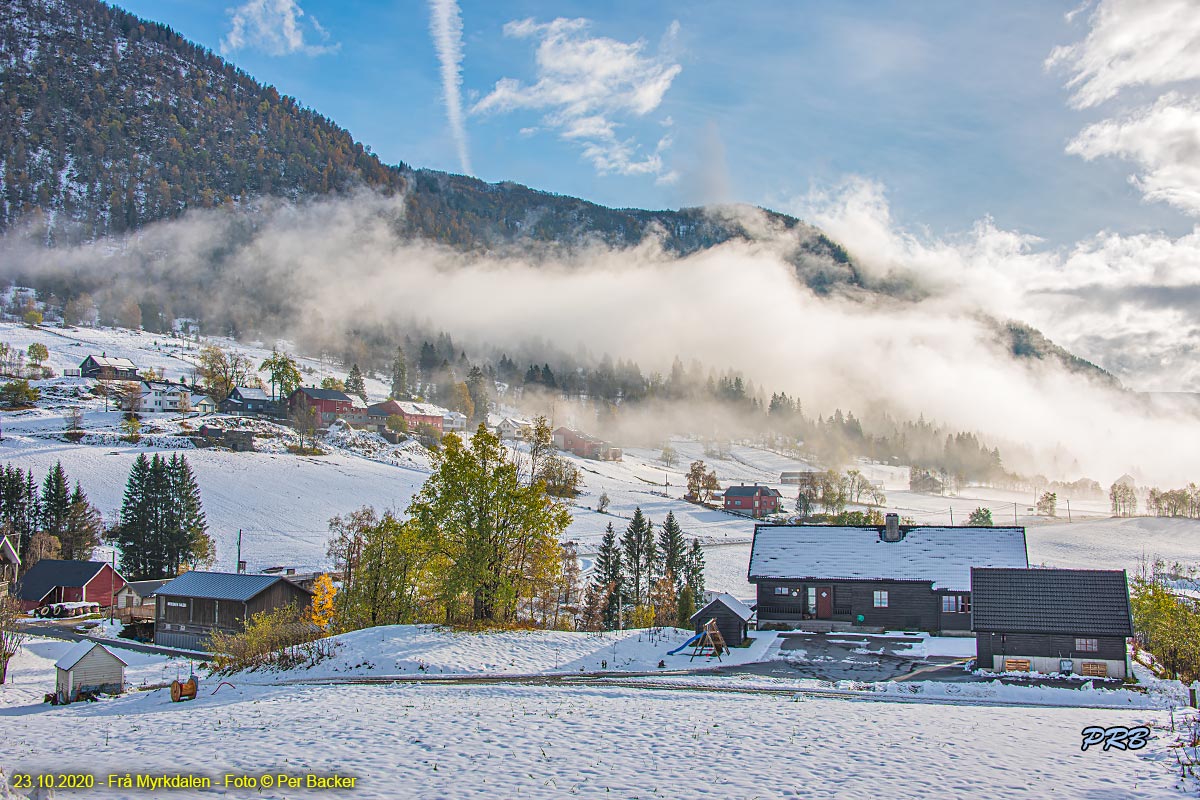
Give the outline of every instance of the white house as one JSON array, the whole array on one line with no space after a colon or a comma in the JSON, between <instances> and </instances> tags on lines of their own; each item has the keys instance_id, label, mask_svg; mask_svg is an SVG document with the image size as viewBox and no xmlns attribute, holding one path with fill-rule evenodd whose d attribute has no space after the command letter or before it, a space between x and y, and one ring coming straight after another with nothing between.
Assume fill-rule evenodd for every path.
<instances>
[{"instance_id":1,"label":"white house","mask_svg":"<svg viewBox=\"0 0 1200 800\"><path fill-rule=\"evenodd\" d=\"M455 411L447 411L443 418L443 430L448 432L451 431L466 431L467 419L466 415Z\"/></svg>"},{"instance_id":2,"label":"white house","mask_svg":"<svg viewBox=\"0 0 1200 800\"><path fill-rule=\"evenodd\" d=\"M497 432L501 439L506 440L513 440L521 437L524 432L532 428L532 423L521 419L506 417L497 425Z\"/></svg>"},{"instance_id":3,"label":"white house","mask_svg":"<svg viewBox=\"0 0 1200 800\"><path fill-rule=\"evenodd\" d=\"M82 692L96 692L119 693L124 690L124 670L128 663L96 641L86 640L74 644L56 663L56 693L61 702L71 702Z\"/></svg>"},{"instance_id":4,"label":"white house","mask_svg":"<svg viewBox=\"0 0 1200 800\"><path fill-rule=\"evenodd\" d=\"M190 402L190 407L193 412L203 415L217 412L217 405L213 398L208 395L200 393L191 393Z\"/></svg>"},{"instance_id":5,"label":"white house","mask_svg":"<svg viewBox=\"0 0 1200 800\"><path fill-rule=\"evenodd\" d=\"M141 381L141 411L148 413L175 413L192 410L191 399L193 394L189 388L181 384L176 384L165 381Z\"/></svg>"}]
</instances>

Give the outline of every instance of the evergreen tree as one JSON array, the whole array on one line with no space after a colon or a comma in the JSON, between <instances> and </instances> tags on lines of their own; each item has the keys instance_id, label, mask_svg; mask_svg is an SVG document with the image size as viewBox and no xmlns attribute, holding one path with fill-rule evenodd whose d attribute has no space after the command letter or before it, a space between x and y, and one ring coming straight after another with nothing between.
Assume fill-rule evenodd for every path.
<instances>
[{"instance_id":1,"label":"evergreen tree","mask_svg":"<svg viewBox=\"0 0 1200 800\"><path fill-rule=\"evenodd\" d=\"M466 382L467 388L474 407L474 417L472 421L486 419L488 407L490 400L490 393L488 387L488 381L482 370L477 366L472 366L469 371Z\"/></svg>"},{"instance_id":2,"label":"evergreen tree","mask_svg":"<svg viewBox=\"0 0 1200 800\"><path fill-rule=\"evenodd\" d=\"M670 510L659 531L658 538L658 554L664 576L669 576L677 590L684 581L685 568L688 555L687 546L683 531Z\"/></svg>"},{"instance_id":3,"label":"evergreen tree","mask_svg":"<svg viewBox=\"0 0 1200 800\"><path fill-rule=\"evenodd\" d=\"M628 581L628 590L631 594L630 600L636 605L641 605L648 595L648 588L652 581L647 565L653 563L654 544L652 530L652 526L645 517L639 506L635 510L633 517L621 539L621 550L624 575Z\"/></svg>"},{"instance_id":4,"label":"evergreen tree","mask_svg":"<svg viewBox=\"0 0 1200 800\"><path fill-rule=\"evenodd\" d=\"M95 547L99 544L102 531L102 519L100 513L88 500L78 481L69 501L65 530L60 538L62 558L72 560L89 560Z\"/></svg>"},{"instance_id":5,"label":"evergreen tree","mask_svg":"<svg viewBox=\"0 0 1200 800\"><path fill-rule=\"evenodd\" d=\"M32 471L26 473L23 469L6 464L0 472L0 532L13 537L23 561L30 548L33 537L38 531L40 519L40 499Z\"/></svg>"},{"instance_id":6,"label":"evergreen tree","mask_svg":"<svg viewBox=\"0 0 1200 800\"><path fill-rule=\"evenodd\" d=\"M391 387L391 397L398 400L406 400L410 398L408 390L408 368L403 348L398 346L392 364Z\"/></svg>"},{"instance_id":7,"label":"evergreen tree","mask_svg":"<svg viewBox=\"0 0 1200 800\"><path fill-rule=\"evenodd\" d=\"M602 628L610 630L618 628L620 596L624 587L624 580L621 556L612 523L608 522L598 553L594 573L593 587L600 600L602 607Z\"/></svg>"},{"instance_id":8,"label":"evergreen tree","mask_svg":"<svg viewBox=\"0 0 1200 800\"><path fill-rule=\"evenodd\" d=\"M365 403L367 398L364 377L359 367L355 362L352 367L345 381L346 393L357 396Z\"/></svg>"},{"instance_id":9,"label":"evergreen tree","mask_svg":"<svg viewBox=\"0 0 1200 800\"><path fill-rule=\"evenodd\" d=\"M180 573L182 566L194 567L211 559L212 545L207 533L198 487L186 458L176 453L168 460L156 454L151 460L141 453L131 467L121 511L121 520L113 536L122 553L121 562L123 573L135 579L156 579L172 577Z\"/></svg>"},{"instance_id":10,"label":"evergreen tree","mask_svg":"<svg viewBox=\"0 0 1200 800\"><path fill-rule=\"evenodd\" d=\"M39 521L41 530L63 542L69 513L70 493L67 477L61 463L57 462L50 470L44 479L39 507Z\"/></svg>"},{"instance_id":11,"label":"evergreen tree","mask_svg":"<svg viewBox=\"0 0 1200 800\"><path fill-rule=\"evenodd\" d=\"M699 604L705 590L705 580L704 576L705 562L702 547L698 539L693 539L685 564L684 575L685 586L690 589L695 602Z\"/></svg>"}]
</instances>

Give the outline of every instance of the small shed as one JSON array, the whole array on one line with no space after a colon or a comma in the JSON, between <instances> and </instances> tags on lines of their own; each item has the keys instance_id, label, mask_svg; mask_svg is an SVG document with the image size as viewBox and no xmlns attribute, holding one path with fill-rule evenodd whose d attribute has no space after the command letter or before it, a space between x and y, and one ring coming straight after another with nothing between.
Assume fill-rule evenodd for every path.
<instances>
[{"instance_id":1,"label":"small shed","mask_svg":"<svg viewBox=\"0 0 1200 800\"><path fill-rule=\"evenodd\" d=\"M753 609L725 592L715 596L712 600L690 617L695 632L700 633L710 619L714 619L727 645L731 647L740 646L747 637L749 619L753 616Z\"/></svg>"},{"instance_id":2,"label":"small shed","mask_svg":"<svg viewBox=\"0 0 1200 800\"><path fill-rule=\"evenodd\" d=\"M121 693L124 688L124 671L127 663L102 644L94 641L86 640L74 644L55 664L57 673L56 692L60 702L72 702L83 692Z\"/></svg>"}]
</instances>

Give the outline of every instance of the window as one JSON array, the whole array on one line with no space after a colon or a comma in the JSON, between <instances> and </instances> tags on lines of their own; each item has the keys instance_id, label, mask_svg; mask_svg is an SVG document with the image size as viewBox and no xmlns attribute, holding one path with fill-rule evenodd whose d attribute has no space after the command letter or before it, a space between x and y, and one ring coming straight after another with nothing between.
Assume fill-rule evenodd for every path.
<instances>
[{"instance_id":1,"label":"window","mask_svg":"<svg viewBox=\"0 0 1200 800\"><path fill-rule=\"evenodd\" d=\"M970 611L970 595L942 595L942 613L966 613Z\"/></svg>"},{"instance_id":2,"label":"window","mask_svg":"<svg viewBox=\"0 0 1200 800\"><path fill-rule=\"evenodd\" d=\"M1075 643L1075 650L1081 652L1098 652L1098 640L1094 638L1076 638Z\"/></svg>"},{"instance_id":3,"label":"window","mask_svg":"<svg viewBox=\"0 0 1200 800\"><path fill-rule=\"evenodd\" d=\"M888 591L875 591L874 594L873 604L875 608L884 608L888 607Z\"/></svg>"},{"instance_id":4,"label":"window","mask_svg":"<svg viewBox=\"0 0 1200 800\"><path fill-rule=\"evenodd\" d=\"M809 587L807 590L807 607L811 614L816 612L816 587Z\"/></svg>"},{"instance_id":5,"label":"window","mask_svg":"<svg viewBox=\"0 0 1200 800\"><path fill-rule=\"evenodd\" d=\"M782 586L774 587L774 595L781 595L785 596L789 593L787 588Z\"/></svg>"}]
</instances>

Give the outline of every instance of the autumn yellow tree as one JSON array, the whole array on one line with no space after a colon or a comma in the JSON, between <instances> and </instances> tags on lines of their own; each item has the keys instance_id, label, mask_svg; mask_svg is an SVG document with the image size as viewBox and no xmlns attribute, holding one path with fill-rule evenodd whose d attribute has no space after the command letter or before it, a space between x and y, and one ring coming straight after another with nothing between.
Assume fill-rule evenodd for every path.
<instances>
[{"instance_id":1,"label":"autumn yellow tree","mask_svg":"<svg viewBox=\"0 0 1200 800\"><path fill-rule=\"evenodd\" d=\"M308 614L308 620L323 631L328 629L334 617L335 611L334 600L337 590L328 574L321 574L314 582L312 599Z\"/></svg>"}]
</instances>

